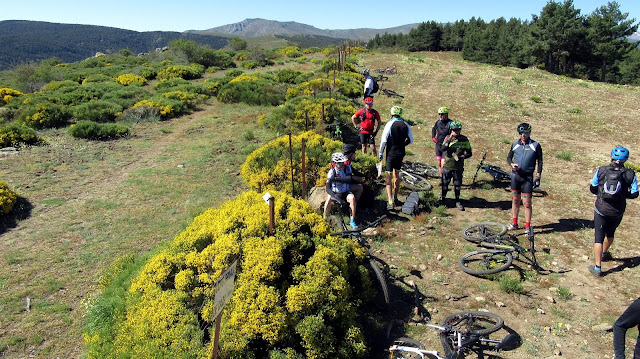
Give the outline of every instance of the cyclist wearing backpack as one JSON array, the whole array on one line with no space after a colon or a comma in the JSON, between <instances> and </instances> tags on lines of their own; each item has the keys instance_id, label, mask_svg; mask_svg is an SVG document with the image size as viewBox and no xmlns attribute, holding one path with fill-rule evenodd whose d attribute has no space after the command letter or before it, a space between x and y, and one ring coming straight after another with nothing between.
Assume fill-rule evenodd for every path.
<instances>
[{"instance_id":1,"label":"cyclist wearing backpack","mask_svg":"<svg viewBox=\"0 0 640 359\"><path fill-rule=\"evenodd\" d=\"M381 119L379 114L373 107L373 97L368 97L364 99L365 107L357 111L351 118L355 128L360 128L359 134L362 147L362 153L366 154L367 143L371 150L371 154L375 156L376 152L375 143L375 137L381 125ZM358 118L360 122L357 122Z\"/></svg>"},{"instance_id":2,"label":"cyclist wearing backpack","mask_svg":"<svg viewBox=\"0 0 640 359\"><path fill-rule=\"evenodd\" d=\"M442 177L445 159L443 155L443 151L442 146L445 137L449 135L450 131L449 126L451 119L448 118L449 110L448 106L442 106L438 110L439 119L435 123L432 129L432 140L435 144L435 152L439 170L440 177Z\"/></svg>"},{"instance_id":3,"label":"cyclist wearing backpack","mask_svg":"<svg viewBox=\"0 0 640 359\"><path fill-rule=\"evenodd\" d=\"M464 211L464 207L460 201L460 195L462 183L464 167L464 160L472 156L472 151L470 143L467 137L461 134L462 124L458 121L450 121L449 127L452 133L446 136L442 145L443 155L445 160L441 179L442 183L441 188L441 202L444 203L445 201L449 183L453 179L454 190L456 206L459 210Z\"/></svg>"},{"instance_id":4,"label":"cyclist wearing backpack","mask_svg":"<svg viewBox=\"0 0 640 359\"><path fill-rule=\"evenodd\" d=\"M379 151L379 158L381 161L386 148L386 188L388 199L387 210L393 210L396 201L398 201L397 196L400 182L398 173L402 165L405 154L405 147L414 141L410 126L401 117L403 113L403 109L398 106L393 106L390 111L392 117L385 126L381 138L381 143ZM392 188L392 173L393 177L393 191Z\"/></svg>"},{"instance_id":5,"label":"cyclist wearing backpack","mask_svg":"<svg viewBox=\"0 0 640 359\"><path fill-rule=\"evenodd\" d=\"M508 227L509 230L518 229L518 217L521 199L524 206L525 218L525 232L528 236L533 234L533 230L530 225L532 214L532 194L533 188L539 187L543 163L543 153L540 144L530 138L531 126L527 123L521 123L517 128L520 137L517 141L513 143L507 157L507 161L512 169L511 180L512 202L512 222ZM537 163L537 170L534 180L534 172Z\"/></svg>"},{"instance_id":6,"label":"cyclist wearing backpack","mask_svg":"<svg viewBox=\"0 0 640 359\"><path fill-rule=\"evenodd\" d=\"M358 227L355 221L356 211L356 197L360 196L362 192L362 186L359 187L360 193L356 193L357 188L352 188L351 183L358 183L358 181L353 175L351 166L347 164L348 160L346 156L340 152L336 152L331 155L332 168L328 171L326 185L325 189L328 195L325 204L323 218L327 219L333 202L337 202L341 205L348 201L351 210L350 221L350 225L353 229L357 229Z\"/></svg>"},{"instance_id":7,"label":"cyclist wearing backpack","mask_svg":"<svg viewBox=\"0 0 640 359\"><path fill-rule=\"evenodd\" d=\"M601 276L601 261L613 259L608 251L614 239L615 232L621 221L626 208L626 198L632 199L637 198L639 194L637 182L634 171L624 167L624 163L629 157L629 151L624 147L618 146L611 151L611 164L599 168L590 182L590 191L597 196L595 203L594 218L595 238L594 249L595 265L589 266L589 271L597 277Z\"/></svg>"},{"instance_id":8,"label":"cyclist wearing backpack","mask_svg":"<svg viewBox=\"0 0 640 359\"><path fill-rule=\"evenodd\" d=\"M377 82L370 75L369 69L365 69L363 72L363 76L365 81L364 86L364 98L370 97L373 98L374 94L378 92L379 88L379 86Z\"/></svg>"}]
</instances>

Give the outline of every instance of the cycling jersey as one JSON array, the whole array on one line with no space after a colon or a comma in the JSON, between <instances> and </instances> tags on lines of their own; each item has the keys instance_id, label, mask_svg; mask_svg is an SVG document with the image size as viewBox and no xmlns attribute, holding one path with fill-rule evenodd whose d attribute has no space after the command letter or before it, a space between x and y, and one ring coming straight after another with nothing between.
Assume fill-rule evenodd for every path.
<instances>
[{"instance_id":1,"label":"cycling jersey","mask_svg":"<svg viewBox=\"0 0 640 359\"><path fill-rule=\"evenodd\" d=\"M533 173L537 162L537 172L539 175L542 171L543 165L543 156L542 149L539 143L531 139L529 139L526 144L519 140L518 140L512 144L511 149L507 157L507 161L510 167L512 163L518 164L519 168L518 172L522 174L528 174Z\"/></svg>"},{"instance_id":2,"label":"cycling jersey","mask_svg":"<svg viewBox=\"0 0 640 359\"><path fill-rule=\"evenodd\" d=\"M452 170L464 170L464 159L472 157L472 152L470 143L467 137L463 135L458 135L443 143L442 148L444 152L446 160L445 161L444 168ZM459 156L457 162L453 156L453 155Z\"/></svg>"},{"instance_id":3,"label":"cycling jersey","mask_svg":"<svg viewBox=\"0 0 640 359\"><path fill-rule=\"evenodd\" d=\"M364 84L364 97L374 97L373 88L374 87L373 83L373 79L371 76L367 76L367 77Z\"/></svg>"},{"instance_id":4,"label":"cycling jersey","mask_svg":"<svg viewBox=\"0 0 640 359\"><path fill-rule=\"evenodd\" d=\"M381 119L379 113L375 109L367 110L364 108L357 111L354 116L361 119L360 125L361 127L360 133L372 135L376 127L376 122L380 122ZM363 118L363 112L365 112L364 119Z\"/></svg>"},{"instance_id":5,"label":"cycling jersey","mask_svg":"<svg viewBox=\"0 0 640 359\"><path fill-rule=\"evenodd\" d=\"M437 144L442 144L444 140L445 137L450 133L449 124L452 120L447 118L448 119L442 120L437 120L434 125L432 129L432 138L436 138Z\"/></svg>"},{"instance_id":6,"label":"cycling jersey","mask_svg":"<svg viewBox=\"0 0 640 359\"><path fill-rule=\"evenodd\" d=\"M330 169L327 175L327 189L336 194L348 192L350 191L350 186L352 170L350 165L346 165L343 169L339 169L338 167L334 167Z\"/></svg>"},{"instance_id":7,"label":"cycling jersey","mask_svg":"<svg viewBox=\"0 0 640 359\"><path fill-rule=\"evenodd\" d=\"M381 142L379 152L379 156L382 156L386 149L387 157L391 156L396 157L404 157L405 153L405 147L414 141L410 125L405 122L402 118L394 117L385 125L381 138Z\"/></svg>"}]
</instances>

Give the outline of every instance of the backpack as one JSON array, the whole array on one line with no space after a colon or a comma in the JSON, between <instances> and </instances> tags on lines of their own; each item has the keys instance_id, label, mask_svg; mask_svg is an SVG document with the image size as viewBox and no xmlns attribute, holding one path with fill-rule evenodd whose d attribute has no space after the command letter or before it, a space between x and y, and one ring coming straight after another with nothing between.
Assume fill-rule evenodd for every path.
<instances>
[{"instance_id":1,"label":"backpack","mask_svg":"<svg viewBox=\"0 0 640 359\"><path fill-rule=\"evenodd\" d=\"M623 167L618 170L608 167L604 174L600 176L602 180L600 181L599 194L602 199L608 201L618 201L621 199L626 198L626 193L628 184L625 178L627 169Z\"/></svg>"},{"instance_id":2,"label":"backpack","mask_svg":"<svg viewBox=\"0 0 640 359\"><path fill-rule=\"evenodd\" d=\"M362 113L360 126L361 126L363 130L369 131L373 131L375 127L375 123L377 111L375 109L371 109L370 113L371 113L372 116L371 121L367 121L366 116L366 108L367 107L363 108L363 113Z\"/></svg>"},{"instance_id":3,"label":"backpack","mask_svg":"<svg viewBox=\"0 0 640 359\"><path fill-rule=\"evenodd\" d=\"M378 92L379 88L378 82L373 78L372 77L373 84L373 88L371 92L371 94L376 93Z\"/></svg>"}]
</instances>

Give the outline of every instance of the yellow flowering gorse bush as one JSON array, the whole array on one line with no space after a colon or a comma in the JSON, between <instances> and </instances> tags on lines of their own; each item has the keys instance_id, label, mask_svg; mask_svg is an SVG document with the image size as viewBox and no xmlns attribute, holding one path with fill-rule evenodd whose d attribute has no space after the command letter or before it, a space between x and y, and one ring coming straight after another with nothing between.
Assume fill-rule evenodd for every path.
<instances>
[{"instance_id":1,"label":"yellow flowering gorse bush","mask_svg":"<svg viewBox=\"0 0 640 359\"><path fill-rule=\"evenodd\" d=\"M117 82L125 86L126 86L130 85L134 83L138 83L141 85L145 85L147 81L144 77L133 74L121 74L115 78L116 82Z\"/></svg>"},{"instance_id":2,"label":"yellow flowering gorse bush","mask_svg":"<svg viewBox=\"0 0 640 359\"><path fill-rule=\"evenodd\" d=\"M12 191L9 187L4 181L0 181L0 214L6 215L12 210L14 206L17 201L17 197L16 193Z\"/></svg>"},{"instance_id":3,"label":"yellow flowering gorse bush","mask_svg":"<svg viewBox=\"0 0 640 359\"><path fill-rule=\"evenodd\" d=\"M368 353L358 312L372 293L372 284L365 266L367 250L350 240L329 236L329 225L304 202L277 191L271 192L275 200L275 226L273 235L269 235L269 210L260 193L250 191L196 217L189 227L149 260L132 283L128 292L127 306L116 329L115 345L105 353L91 343L101 343L100 332L87 332L84 337L89 346L88 357L183 357L204 358L211 354L214 327L213 308L216 280L234 259L238 259L237 273L232 297L223 310L219 358L240 358L271 357L285 353L291 357L326 358L363 358Z\"/></svg>"},{"instance_id":4,"label":"yellow flowering gorse bush","mask_svg":"<svg viewBox=\"0 0 640 359\"><path fill-rule=\"evenodd\" d=\"M272 141L251 153L247 158L240 171L242 177L249 188L256 190L269 190L274 189L291 193L291 162L289 156L289 136L283 136ZM301 182L301 145L303 137L306 141L305 160L308 184L314 185L319 178L326 178L326 166L330 161L330 154L341 149L342 143L319 135L312 131L308 131L296 136L292 136L293 160L293 170L296 183Z\"/></svg>"},{"instance_id":5,"label":"yellow flowering gorse bush","mask_svg":"<svg viewBox=\"0 0 640 359\"><path fill-rule=\"evenodd\" d=\"M10 88L1 88L0 86L0 106L3 106L10 103L15 97L23 96L25 94L17 90L14 90Z\"/></svg>"}]
</instances>

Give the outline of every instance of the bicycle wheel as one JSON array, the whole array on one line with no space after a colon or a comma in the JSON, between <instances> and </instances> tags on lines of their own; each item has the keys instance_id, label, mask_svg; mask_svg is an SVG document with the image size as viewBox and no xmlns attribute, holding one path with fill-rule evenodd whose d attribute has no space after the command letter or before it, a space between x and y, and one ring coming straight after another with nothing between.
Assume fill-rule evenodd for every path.
<instances>
[{"instance_id":1,"label":"bicycle wheel","mask_svg":"<svg viewBox=\"0 0 640 359\"><path fill-rule=\"evenodd\" d=\"M440 178L440 176L438 168L423 163L417 162L408 162L409 167L414 171L428 177L435 178Z\"/></svg>"},{"instance_id":2,"label":"bicycle wheel","mask_svg":"<svg viewBox=\"0 0 640 359\"><path fill-rule=\"evenodd\" d=\"M461 312L452 314L444 318L442 325L445 326L453 326L458 331L464 335L486 336L501 329L504 325L504 320L499 316L490 312L471 311L469 312Z\"/></svg>"},{"instance_id":3,"label":"bicycle wheel","mask_svg":"<svg viewBox=\"0 0 640 359\"><path fill-rule=\"evenodd\" d=\"M435 353L429 352L424 352L420 354L410 350L413 349L426 350L423 344L411 338L406 337L402 337L395 340L394 341L393 345L400 347L390 350L390 358L395 359L409 359L438 358ZM406 349L401 347L407 347Z\"/></svg>"},{"instance_id":4,"label":"bicycle wheel","mask_svg":"<svg viewBox=\"0 0 640 359\"><path fill-rule=\"evenodd\" d=\"M390 302L388 287L386 281L385 277L383 273L376 260L370 257L369 262L369 263L374 272L381 287L385 302L388 305Z\"/></svg>"},{"instance_id":5,"label":"bicycle wheel","mask_svg":"<svg viewBox=\"0 0 640 359\"><path fill-rule=\"evenodd\" d=\"M425 346L420 342L414 339L407 337L401 337L394 340L394 345L405 346L409 346L414 347L420 349L425 349Z\"/></svg>"},{"instance_id":6,"label":"bicycle wheel","mask_svg":"<svg viewBox=\"0 0 640 359\"><path fill-rule=\"evenodd\" d=\"M425 178L415 175L410 174L405 172L400 172L399 177L405 186L410 189L416 191L424 191L431 190L432 186L429 181Z\"/></svg>"},{"instance_id":7,"label":"bicycle wheel","mask_svg":"<svg viewBox=\"0 0 640 359\"><path fill-rule=\"evenodd\" d=\"M510 252L491 250L481 250L475 251L463 255L459 261L460 268L466 273L473 275L482 275L495 274L508 268L513 263L513 256Z\"/></svg>"},{"instance_id":8,"label":"bicycle wheel","mask_svg":"<svg viewBox=\"0 0 640 359\"><path fill-rule=\"evenodd\" d=\"M495 222L482 222L470 226L465 228L462 232L463 237L467 240L474 243L479 243L483 241L486 241L497 238L504 235L507 231L507 227L503 224Z\"/></svg>"}]
</instances>

